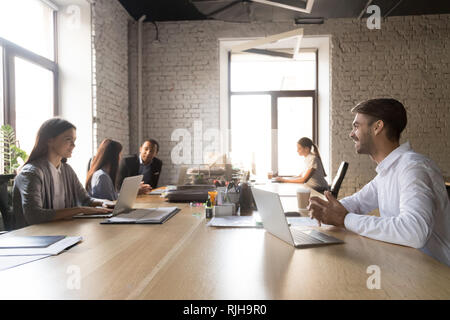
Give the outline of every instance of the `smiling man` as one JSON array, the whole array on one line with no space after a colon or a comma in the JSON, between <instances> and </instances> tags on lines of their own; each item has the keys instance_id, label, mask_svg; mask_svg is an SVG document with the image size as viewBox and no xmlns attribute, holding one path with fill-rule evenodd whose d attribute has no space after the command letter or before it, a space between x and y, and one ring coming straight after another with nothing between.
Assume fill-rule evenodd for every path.
<instances>
[{"instance_id":1,"label":"smiling man","mask_svg":"<svg viewBox=\"0 0 450 320\"><path fill-rule=\"evenodd\" d=\"M450 266L450 205L442 175L436 164L426 157L413 151L408 141L400 146L400 136L407 123L406 111L399 101L392 99L373 99L361 103L352 109L355 116L350 137L354 140L356 152L360 154L368 154L377 164L376 171L378 175L358 192L338 202L329 192L325 193L327 201L312 196L310 203L311 216L320 222L345 228L358 234L374 239L417 248L445 264ZM375 209L379 209L380 217L366 215Z\"/></svg>"}]
</instances>

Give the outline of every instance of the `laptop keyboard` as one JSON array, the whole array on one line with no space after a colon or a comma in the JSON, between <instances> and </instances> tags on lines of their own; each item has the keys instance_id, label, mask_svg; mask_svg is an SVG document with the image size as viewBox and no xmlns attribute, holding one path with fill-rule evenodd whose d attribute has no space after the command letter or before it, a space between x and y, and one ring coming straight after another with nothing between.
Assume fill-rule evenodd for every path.
<instances>
[{"instance_id":1,"label":"laptop keyboard","mask_svg":"<svg viewBox=\"0 0 450 320\"><path fill-rule=\"evenodd\" d=\"M295 244L312 244L321 243L324 241L321 241L304 233L304 232L295 229L291 229L291 231L294 241Z\"/></svg>"},{"instance_id":2,"label":"laptop keyboard","mask_svg":"<svg viewBox=\"0 0 450 320\"><path fill-rule=\"evenodd\" d=\"M320 232L313 230L306 231L312 235L307 234L303 231L297 230L299 229L290 228L294 241L295 244L311 244L332 243L339 242L341 241L337 239Z\"/></svg>"}]
</instances>

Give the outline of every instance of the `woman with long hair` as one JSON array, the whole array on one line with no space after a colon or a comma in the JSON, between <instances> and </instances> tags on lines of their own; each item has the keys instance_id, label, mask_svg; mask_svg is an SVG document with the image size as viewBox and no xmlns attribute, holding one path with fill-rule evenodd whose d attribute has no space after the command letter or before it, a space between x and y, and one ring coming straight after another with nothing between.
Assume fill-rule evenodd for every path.
<instances>
[{"instance_id":1,"label":"woman with long hair","mask_svg":"<svg viewBox=\"0 0 450 320\"><path fill-rule=\"evenodd\" d=\"M279 177L275 180L279 182L296 183L303 183L319 192L323 192L328 189L328 184L325 179L326 175L320 156L319 150L312 140L306 137L302 137L297 143L297 151L299 155L304 157L305 165L305 170L298 176L291 178L283 178Z\"/></svg>"},{"instance_id":2,"label":"woman with long hair","mask_svg":"<svg viewBox=\"0 0 450 320\"><path fill-rule=\"evenodd\" d=\"M111 212L109 208L94 208L102 205L102 202L91 198L81 184L71 166L65 162L72 156L72 152L75 147L76 133L76 127L69 122L60 118L53 118L44 122L39 129L34 146L28 159L14 181L13 196L13 223L15 229L35 224L68 218L80 213L89 214L103 214Z\"/></svg>"},{"instance_id":3,"label":"woman with long hair","mask_svg":"<svg viewBox=\"0 0 450 320\"><path fill-rule=\"evenodd\" d=\"M116 183L118 172L119 162L121 157L122 145L118 142L110 139L106 139L101 142L96 155L93 159L91 167L88 171L85 188L92 197L100 199L116 200L118 196L116 190Z\"/></svg>"}]
</instances>

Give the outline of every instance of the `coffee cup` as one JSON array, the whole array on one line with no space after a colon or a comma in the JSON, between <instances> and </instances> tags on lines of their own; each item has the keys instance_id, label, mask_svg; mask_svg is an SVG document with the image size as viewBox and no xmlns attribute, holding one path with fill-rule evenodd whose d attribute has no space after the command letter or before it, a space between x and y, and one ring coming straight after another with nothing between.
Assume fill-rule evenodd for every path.
<instances>
[{"instance_id":1,"label":"coffee cup","mask_svg":"<svg viewBox=\"0 0 450 320\"><path fill-rule=\"evenodd\" d=\"M309 203L310 193L310 189L309 189L305 187L300 187L302 188L298 188L296 193L297 197L298 205L298 209L306 209Z\"/></svg>"}]
</instances>

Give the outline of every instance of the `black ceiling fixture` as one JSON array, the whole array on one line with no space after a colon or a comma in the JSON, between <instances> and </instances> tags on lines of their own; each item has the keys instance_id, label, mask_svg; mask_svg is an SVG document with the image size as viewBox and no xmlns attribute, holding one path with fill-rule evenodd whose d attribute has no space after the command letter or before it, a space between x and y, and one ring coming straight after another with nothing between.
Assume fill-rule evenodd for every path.
<instances>
[{"instance_id":1,"label":"black ceiling fixture","mask_svg":"<svg viewBox=\"0 0 450 320\"><path fill-rule=\"evenodd\" d=\"M203 14L210 19L214 19L223 21L238 22L268 21L283 20L282 17L284 14L285 20L292 20L293 16L301 12L308 14L310 12L315 0L191 0L192 4Z\"/></svg>"},{"instance_id":2,"label":"black ceiling fixture","mask_svg":"<svg viewBox=\"0 0 450 320\"><path fill-rule=\"evenodd\" d=\"M389 17L411 15L438 14L450 14L450 0L435 0L431 1L419 0L405 0L400 2L396 0L315 0L312 9L311 14L284 9L249 1L237 0L223 0L221 4L216 1L216 6L211 2L207 12L205 7L204 13L197 8L201 5L206 6L206 4L193 3L201 0L118 0L134 19L138 19L143 15L147 16L146 21L172 21L195 20L208 20L207 14L219 9L228 3L237 2L234 6L227 8L230 16L229 21L293 21L300 18L321 18L325 19L338 18L349 18L368 17L365 8L369 1L373 4L380 7L382 16L388 15ZM215 14L213 18L219 19L223 18L224 11ZM287 1L292 2L293 0L272 0L279 2Z\"/></svg>"}]
</instances>

